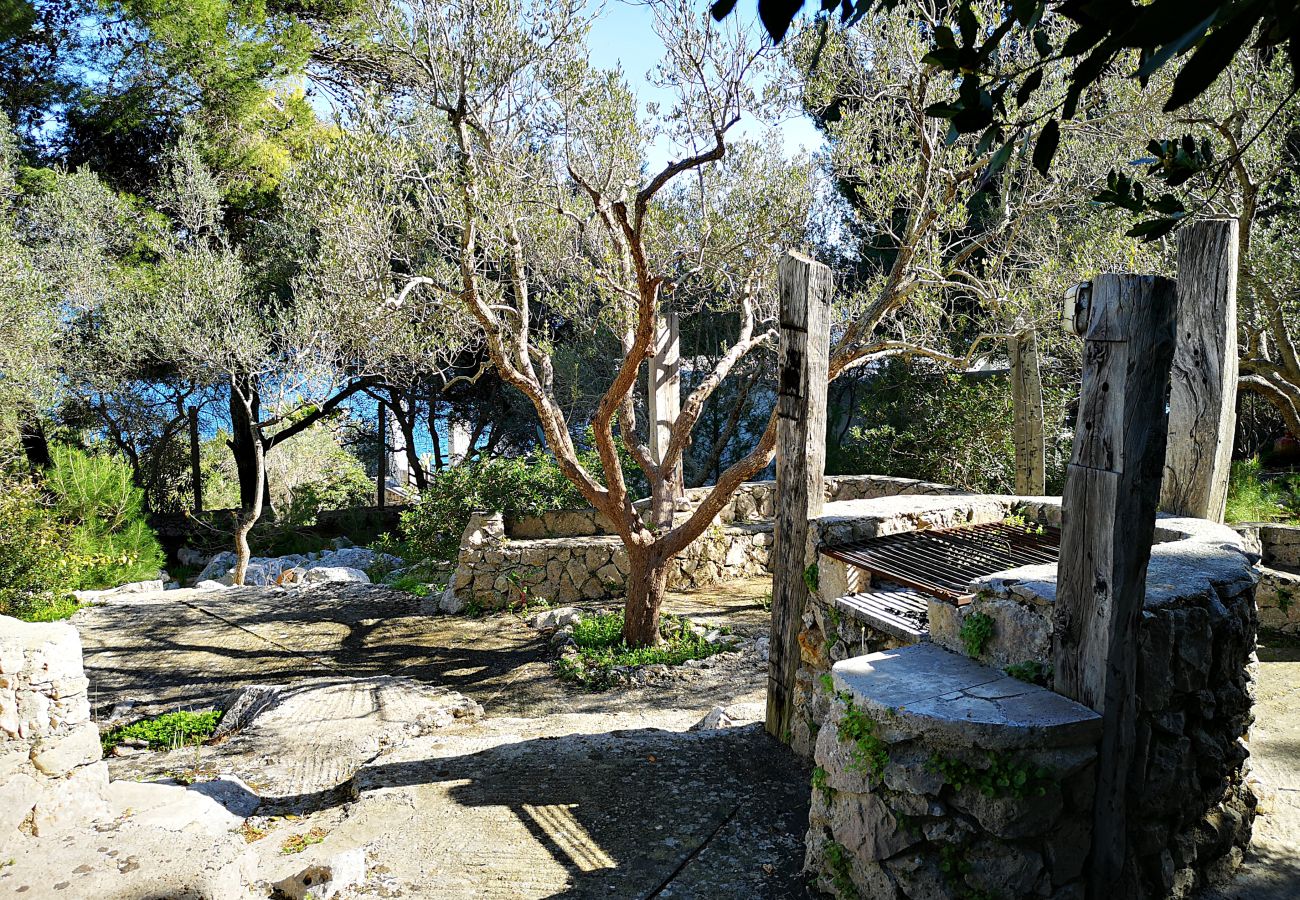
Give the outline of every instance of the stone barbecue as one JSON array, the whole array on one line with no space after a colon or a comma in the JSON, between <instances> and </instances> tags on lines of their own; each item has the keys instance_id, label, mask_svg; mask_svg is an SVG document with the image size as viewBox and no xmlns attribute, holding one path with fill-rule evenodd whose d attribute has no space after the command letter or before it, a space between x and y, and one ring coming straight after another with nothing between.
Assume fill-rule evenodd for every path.
<instances>
[{"instance_id":1,"label":"stone barbecue","mask_svg":"<svg viewBox=\"0 0 1300 900\"><path fill-rule=\"evenodd\" d=\"M1091 825L1100 719L1094 711L1050 690L1059 500L1039 497L939 494L828 503L809 529L810 597L803 620L791 744L815 763L806 868L833 895L902 898L971 896L1081 898ZM1236 531L1203 520L1160 517L1150 563L1139 642L1136 752L1128 783L1135 799L1129 825L1127 870L1138 896L1182 896L1226 878L1240 861L1250 833L1256 799L1246 781L1247 736L1251 713L1257 555ZM884 567L871 548L934 548L947 535L1005 531L1034 533L1042 559L991 571L989 558L974 554L961 565L933 570L950 580L939 588L899 574L925 561L893 556Z\"/></svg>"}]
</instances>

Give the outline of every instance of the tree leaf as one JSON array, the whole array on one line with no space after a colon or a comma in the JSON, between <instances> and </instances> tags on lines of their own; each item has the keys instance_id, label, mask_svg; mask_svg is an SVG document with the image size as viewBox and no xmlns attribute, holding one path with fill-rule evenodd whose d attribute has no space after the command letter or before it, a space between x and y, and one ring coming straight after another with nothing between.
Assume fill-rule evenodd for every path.
<instances>
[{"instance_id":1,"label":"tree leaf","mask_svg":"<svg viewBox=\"0 0 1300 900\"><path fill-rule=\"evenodd\" d=\"M1048 121L1040 132L1036 141L1032 157L1032 164L1043 176L1047 176L1050 167L1059 146L1060 138L1060 130L1058 121L1054 118Z\"/></svg>"},{"instance_id":2,"label":"tree leaf","mask_svg":"<svg viewBox=\"0 0 1300 900\"><path fill-rule=\"evenodd\" d=\"M1199 96L1210 86L1231 62L1253 29L1259 18L1259 11L1250 12L1243 10L1226 21L1210 34L1196 50L1178 73L1164 109L1167 113L1177 110Z\"/></svg>"}]
</instances>

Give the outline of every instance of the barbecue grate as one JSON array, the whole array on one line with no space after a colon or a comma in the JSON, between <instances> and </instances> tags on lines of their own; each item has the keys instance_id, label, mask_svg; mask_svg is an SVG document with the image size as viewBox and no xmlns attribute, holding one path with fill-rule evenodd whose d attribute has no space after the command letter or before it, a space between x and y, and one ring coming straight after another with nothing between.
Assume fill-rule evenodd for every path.
<instances>
[{"instance_id":1,"label":"barbecue grate","mask_svg":"<svg viewBox=\"0 0 1300 900\"><path fill-rule=\"evenodd\" d=\"M1003 522L961 527L909 532L873 538L822 549L823 554L864 570L879 578L941 598L956 601L965 596L972 579L1024 565L1056 562L1059 555L1060 530L1049 526L1014 526Z\"/></svg>"}]
</instances>

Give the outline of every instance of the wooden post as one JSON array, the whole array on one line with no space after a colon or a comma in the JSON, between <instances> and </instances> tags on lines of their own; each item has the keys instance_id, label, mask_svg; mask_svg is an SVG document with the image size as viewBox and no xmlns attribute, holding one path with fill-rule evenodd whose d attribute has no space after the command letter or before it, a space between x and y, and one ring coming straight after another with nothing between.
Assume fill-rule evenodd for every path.
<instances>
[{"instance_id":1,"label":"wooden post","mask_svg":"<svg viewBox=\"0 0 1300 900\"><path fill-rule=\"evenodd\" d=\"M382 399L378 402L377 415L378 419L377 438L378 443L376 488L377 494L377 506L382 507L386 506L387 452L387 427L386 406Z\"/></svg>"},{"instance_id":2,"label":"wooden post","mask_svg":"<svg viewBox=\"0 0 1300 900\"><path fill-rule=\"evenodd\" d=\"M198 413L197 407L191 406L187 408L190 449L190 462L193 498L193 511L195 515L200 515L203 511L202 477Z\"/></svg>"},{"instance_id":3,"label":"wooden post","mask_svg":"<svg viewBox=\"0 0 1300 900\"><path fill-rule=\"evenodd\" d=\"M1099 899L1124 896L1123 881L1127 842L1125 794L1135 728L1137 641L1166 441L1165 400L1172 357L1177 296L1174 281L1156 276L1102 275L1094 281L1084 347L1083 376L1073 454L1063 497L1063 524L1054 621L1054 666L1056 690L1100 712L1104 722L1098 761L1089 896Z\"/></svg>"},{"instance_id":4,"label":"wooden post","mask_svg":"<svg viewBox=\"0 0 1300 900\"><path fill-rule=\"evenodd\" d=\"M809 520L820 514L823 504L830 309L832 278L829 268L790 251L779 264L780 310L777 413L776 496L773 555L772 620L766 729L779 740L788 741L794 684L800 658L798 635L807 596L805 573L808 563Z\"/></svg>"},{"instance_id":5,"label":"wooden post","mask_svg":"<svg viewBox=\"0 0 1300 900\"><path fill-rule=\"evenodd\" d=\"M1198 222L1180 229L1178 251L1178 306L1177 341L1172 368L1169 408L1169 436L1159 508L1167 512L1222 521L1224 516L1235 429L1235 408L1238 373L1236 303L1238 224L1236 219Z\"/></svg>"},{"instance_id":6,"label":"wooden post","mask_svg":"<svg viewBox=\"0 0 1300 900\"><path fill-rule=\"evenodd\" d=\"M656 328L654 352L650 359L648 392L649 445L652 456L657 464L664 458L671 436L671 431L680 413L680 364L679 319L677 312L665 311L660 315ZM670 525L674 510L672 502L684 495L683 467L680 461L672 471L666 474L667 502L663 504L664 508L656 511L656 524Z\"/></svg>"},{"instance_id":7,"label":"wooden post","mask_svg":"<svg viewBox=\"0 0 1300 900\"><path fill-rule=\"evenodd\" d=\"M1035 331L1030 330L1008 337L1013 406L1013 426L1015 457L1015 489L1017 494L1029 496L1042 496L1046 493L1045 474L1045 453L1042 392Z\"/></svg>"}]
</instances>

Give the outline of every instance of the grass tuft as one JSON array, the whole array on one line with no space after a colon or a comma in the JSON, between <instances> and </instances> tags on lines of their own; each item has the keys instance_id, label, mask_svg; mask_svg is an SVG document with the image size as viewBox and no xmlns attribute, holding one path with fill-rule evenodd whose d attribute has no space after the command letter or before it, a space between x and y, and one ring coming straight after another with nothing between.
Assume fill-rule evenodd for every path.
<instances>
[{"instance_id":1,"label":"grass tuft","mask_svg":"<svg viewBox=\"0 0 1300 900\"><path fill-rule=\"evenodd\" d=\"M618 682L616 669L658 664L675 666L692 659L702 659L733 648L733 642L725 640L709 643L693 629L691 623L683 617L663 616L660 623L661 645L644 648L630 648L623 640L624 612L585 614L572 629L576 652L559 658L556 665L559 676L564 680L573 681L590 690L604 690Z\"/></svg>"},{"instance_id":2,"label":"grass tuft","mask_svg":"<svg viewBox=\"0 0 1300 900\"><path fill-rule=\"evenodd\" d=\"M220 722L223 712L219 710L209 710L201 712L178 711L139 721L111 730L100 737L105 753L110 752L113 747L127 740L134 739L147 741L151 749L167 749L188 745L200 744L210 737Z\"/></svg>"}]
</instances>

